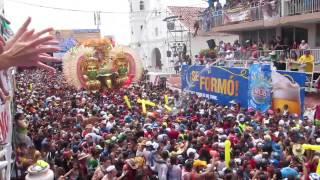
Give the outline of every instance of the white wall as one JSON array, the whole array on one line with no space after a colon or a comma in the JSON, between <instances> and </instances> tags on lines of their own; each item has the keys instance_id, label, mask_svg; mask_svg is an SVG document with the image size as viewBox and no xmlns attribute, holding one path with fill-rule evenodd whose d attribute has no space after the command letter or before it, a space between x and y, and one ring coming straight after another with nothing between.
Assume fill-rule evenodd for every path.
<instances>
[{"instance_id":1,"label":"white wall","mask_svg":"<svg viewBox=\"0 0 320 180\"><path fill-rule=\"evenodd\" d=\"M202 36L198 36L194 38L193 37L191 43L192 55L193 57L197 54L203 49L207 49L209 48L207 42L207 40L214 39L217 46L220 41L229 42L233 43L234 41L239 39L240 38L236 35L227 35L225 36L205 36L207 37Z\"/></svg>"}]
</instances>

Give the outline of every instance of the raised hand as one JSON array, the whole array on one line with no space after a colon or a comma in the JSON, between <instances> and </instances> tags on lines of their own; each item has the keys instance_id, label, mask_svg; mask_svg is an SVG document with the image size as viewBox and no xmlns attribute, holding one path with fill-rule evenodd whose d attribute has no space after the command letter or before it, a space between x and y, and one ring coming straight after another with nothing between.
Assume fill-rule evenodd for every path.
<instances>
[{"instance_id":1,"label":"raised hand","mask_svg":"<svg viewBox=\"0 0 320 180\"><path fill-rule=\"evenodd\" d=\"M44 62L56 62L61 60L50 56L46 53L52 53L57 51L60 49L56 45L58 44L51 35L43 35L53 30L52 28L48 28L34 34L34 30L29 30L28 32L28 27L31 21L30 17L26 21L14 36L5 44L3 48L1 48L1 42L3 45L4 41L0 41L0 52L2 49L3 53L0 56L0 69L5 69L13 66L24 67L37 66L45 69L51 72L55 72L55 69L43 63Z\"/></svg>"}]
</instances>

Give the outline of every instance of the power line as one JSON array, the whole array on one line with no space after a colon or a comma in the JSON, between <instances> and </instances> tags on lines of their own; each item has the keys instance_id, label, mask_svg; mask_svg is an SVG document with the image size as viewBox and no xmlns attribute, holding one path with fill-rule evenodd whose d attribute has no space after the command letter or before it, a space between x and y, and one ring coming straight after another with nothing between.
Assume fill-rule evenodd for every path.
<instances>
[{"instance_id":1,"label":"power line","mask_svg":"<svg viewBox=\"0 0 320 180\"><path fill-rule=\"evenodd\" d=\"M15 0L7 0L7 2L17 3L18 4L22 4L30 6L44 8L56 10L67 11L79 12L92 13L96 12L96 11L76 9L65 8L57 7L48 6L37 4L31 3ZM129 12L123 12L107 11L99 11L100 13L109 14L129 14Z\"/></svg>"},{"instance_id":2,"label":"power line","mask_svg":"<svg viewBox=\"0 0 320 180\"><path fill-rule=\"evenodd\" d=\"M165 13L168 11L164 10L158 10L144 11L128 12L104 11L99 11L89 10L77 9L65 8L57 7L47 6L39 4L32 3L16 0L8 0L5 2L8 2L30 6L42 8L51 9L55 10L77 12L92 13L99 12L103 14L125 14L142 13L155 13L153 12L161 13ZM198 5L191 5L193 6L197 6L201 4L196 4Z\"/></svg>"}]
</instances>

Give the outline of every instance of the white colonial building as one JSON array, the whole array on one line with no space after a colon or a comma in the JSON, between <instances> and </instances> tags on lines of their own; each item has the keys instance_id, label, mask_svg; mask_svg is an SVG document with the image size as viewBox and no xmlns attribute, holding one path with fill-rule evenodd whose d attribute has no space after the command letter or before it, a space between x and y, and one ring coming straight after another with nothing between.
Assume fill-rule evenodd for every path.
<instances>
[{"instance_id":1,"label":"white colonial building","mask_svg":"<svg viewBox=\"0 0 320 180\"><path fill-rule=\"evenodd\" d=\"M216 43L222 40L229 42L233 42L238 36L223 35L221 34L213 36L201 36L199 35L194 37L195 30L194 26L197 21L200 14L204 9L196 7L186 7L168 6L168 0L129 0L131 13L130 14L131 40L130 47L136 51L142 60L143 66L146 69L150 71L172 71L174 65L178 57L174 56L177 53L171 48L174 46L181 50L182 45L185 44L187 53L191 57L199 53L199 50L209 48L206 41L210 39L214 39ZM173 22L174 26L169 33L168 29L168 22ZM170 51L171 56L168 57L168 51Z\"/></svg>"}]
</instances>

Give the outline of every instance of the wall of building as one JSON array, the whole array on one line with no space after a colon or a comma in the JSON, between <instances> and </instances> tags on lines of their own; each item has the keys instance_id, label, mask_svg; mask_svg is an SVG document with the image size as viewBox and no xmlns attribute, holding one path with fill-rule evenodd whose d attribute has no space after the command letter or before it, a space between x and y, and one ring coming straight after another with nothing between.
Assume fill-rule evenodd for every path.
<instances>
[{"instance_id":1,"label":"wall of building","mask_svg":"<svg viewBox=\"0 0 320 180\"><path fill-rule=\"evenodd\" d=\"M215 40L216 45L218 45L220 41L233 43L234 41L239 39L239 36L235 35L224 35L222 36L198 36L194 38L192 38L191 45L192 53L193 57L197 54L203 49L205 49L209 48L207 42L208 40L213 39Z\"/></svg>"},{"instance_id":2,"label":"wall of building","mask_svg":"<svg viewBox=\"0 0 320 180\"><path fill-rule=\"evenodd\" d=\"M308 37L307 41L310 47L313 48L318 48L320 47L316 47L316 24L314 23L307 23L305 24L295 24L294 26L296 27L303 28L308 30Z\"/></svg>"}]
</instances>

